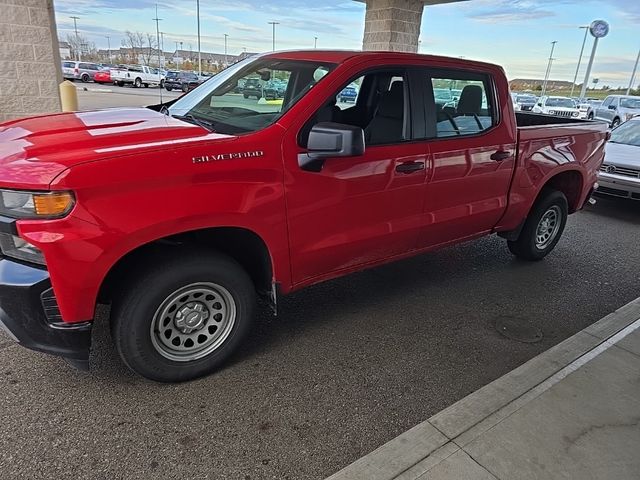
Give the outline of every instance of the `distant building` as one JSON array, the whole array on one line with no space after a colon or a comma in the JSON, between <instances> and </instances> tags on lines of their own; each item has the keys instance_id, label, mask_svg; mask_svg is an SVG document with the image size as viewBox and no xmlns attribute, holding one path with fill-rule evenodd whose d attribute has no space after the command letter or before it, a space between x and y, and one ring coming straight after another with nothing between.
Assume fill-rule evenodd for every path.
<instances>
[{"instance_id":1,"label":"distant building","mask_svg":"<svg viewBox=\"0 0 640 480\"><path fill-rule=\"evenodd\" d=\"M226 55L218 53L201 52L200 56L203 68L212 67L218 69L223 68L238 61L239 57L235 55L228 54ZM184 50L178 49L173 54L171 62L179 66L186 62L197 65L198 61L198 52L193 50Z\"/></svg>"},{"instance_id":2,"label":"distant building","mask_svg":"<svg viewBox=\"0 0 640 480\"><path fill-rule=\"evenodd\" d=\"M60 56L62 60L66 60L71 59L71 47L68 42L62 41L59 40L59 50Z\"/></svg>"}]
</instances>

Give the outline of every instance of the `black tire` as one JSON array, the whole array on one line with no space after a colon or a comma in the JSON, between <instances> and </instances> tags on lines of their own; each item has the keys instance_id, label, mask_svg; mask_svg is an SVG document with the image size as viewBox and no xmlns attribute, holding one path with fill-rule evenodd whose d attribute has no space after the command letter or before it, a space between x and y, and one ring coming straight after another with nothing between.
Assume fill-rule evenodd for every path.
<instances>
[{"instance_id":1,"label":"black tire","mask_svg":"<svg viewBox=\"0 0 640 480\"><path fill-rule=\"evenodd\" d=\"M147 83L145 83L143 84L145 88L148 88L149 86L149 84Z\"/></svg>"},{"instance_id":2,"label":"black tire","mask_svg":"<svg viewBox=\"0 0 640 480\"><path fill-rule=\"evenodd\" d=\"M243 94L243 97L246 99L250 98L249 97L249 95L247 94Z\"/></svg>"},{"instance_id":3,"label":"black tire","mask_svg":"<svg viewBox=\"0 0 640 480\"><path fill-rule=\"evenodd\" d=\"M594 119L594 115L593 113L589 113L588 116L588 120L592 120Z\"/></svg>"},{"instance_id":4,"label":"black tire","mask_svg":"<svg viewBox=\"0 0 640 480\"><path fill-rule=\"evenodd\" d=\"M181 86L182 92L187 93L189 89L187 84L182 84L182 88Z\"/></svg>"},{"instance_id":5,"label":"black tire","mask_svg":"<svg viewBox=\"0 0 640 480\"><path fill-rule=\"evenodd\" d=\"M611 127L612 129L615 128L620 125L621 122L619 118L615 117L617 118L614 118L611 124Z\"/></svg>"},{"instance_id":6,"label":"black tire","mask_svg":"<svg viewBox=\"0 0 640 480\"><path fill-rule=\"evenodd\" d=\"M545 189L541 194L529 213L522 230L517 240L513 241L508 241L508 248L516 257L531 261L537 261L542 259L553 250L560 239L566 225L568 214L568 203L565 195L561 192L550 189ZM548 244L542 244L544 248L540 248L536 241L538 227L544 217L552 208L558 217L558 227Z\"/></svg>"},{"instance_id":7,"label":"black tire","mask_svg":"<svg viewBox=\"0 0 640 480\"><path fill-rule=\"evenodd\" d=\"M84 83L88 83L90 80L90 76L86 73L81 76L81 81Z\"/></svg>"},{"instance_id":8,"label":"black tire","mask_svg":"<svg viewBox=\"0 0 640 480\"><path fill-rule=\"evenodd\" d=\"M142 85L142 80L140 78L136 78L134 81L134 87L136 88L140 88Z\"/></svg>"},{"instance_id":9,"label":"black tire","mask_svg":"<svg viewBox=\"0 0 640 480\"><path fill-rule=\"evenodd\" d=\"M172 91L172 87L166 87L166 89L169 93L170 92Z\"/></svg>"},{"instance_id":10,"label":"black tire","mask_svg":"<svg viewBox=\"0 0 640 480\"><path fill-rule=\"evenodd\" d=\"M236 261L224 255L205 252L192 252L177 255L173 252L171 260L156 263L140 273L135 280L124 286L114 300L111 322L112 337L118 352L126 365L135 372L148 379L160 382L182 382L206 375L212 372L230 357L249 332L252 323L256 299L255 288L249 276ZM166 358L154 344L151 331L152 323L161 305L179 290L198 282L210 282L224 287L233 299L235 307L235 320L222 343L212 351L201 358L187 361L177 361Z\"/></svg>"},{"instance_id":11,"label":"black tire","mask_svg":"<svg viewBox=\"0 0 640 480\"><path fill-rule=\"evenodd\" d=\"M161 80L159 86L161 89L164 88L164 80Z\"/></svg>"}]
</instances>

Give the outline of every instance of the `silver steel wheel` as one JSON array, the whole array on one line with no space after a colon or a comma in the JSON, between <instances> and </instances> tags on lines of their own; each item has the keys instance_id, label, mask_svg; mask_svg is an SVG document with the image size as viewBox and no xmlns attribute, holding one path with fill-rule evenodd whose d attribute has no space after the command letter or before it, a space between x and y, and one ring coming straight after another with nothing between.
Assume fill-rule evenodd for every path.
<instances>
[{"instance_id":1,"label":"silver steel wheel","mask_svg":"<svg viewBox=\"0 0 640 480\"><path fill-rule=\"evenodd\" d=\"M538 250L543 250L549 246L556 237L560 229L562 212L559 206L554 205L549 208L542 216L536 228L536 234L535 245Z\"/></svg>"},{"instance_id":2,"label":"silver steel wheel","mask_svg":"<svg viewBox=\"0 0 640 480\"><path fill-rule=\"evenodd\" d=\"M150 332L153 345L158 353L170 360L180 362L187 362L203 358L220 347L228 338L236 321L236 304L230 292L220 285L213 283L193 283L174 292L167 297L156 311L151 324Z\"/></svg>"}]
</instances>

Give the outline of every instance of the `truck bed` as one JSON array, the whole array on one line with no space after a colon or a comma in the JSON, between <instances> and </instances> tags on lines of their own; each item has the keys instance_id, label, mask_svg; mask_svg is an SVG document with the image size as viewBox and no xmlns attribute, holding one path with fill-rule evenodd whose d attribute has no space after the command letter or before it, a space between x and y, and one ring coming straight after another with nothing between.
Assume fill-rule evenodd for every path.
<instances>
[{"instance_id":1,"label":"truck bed","mask_svg":"<svg viewBox=\"0 0 640 480\"><path fill-rule=\"evenodd\" d=\"M551 115L528 112L515 112L516 118L516 123L517 127L527 127L536 126L555 125L578 124L586 124L592 121L582 119L569 117L562 117Z\"/></svg>"}]
</instances>

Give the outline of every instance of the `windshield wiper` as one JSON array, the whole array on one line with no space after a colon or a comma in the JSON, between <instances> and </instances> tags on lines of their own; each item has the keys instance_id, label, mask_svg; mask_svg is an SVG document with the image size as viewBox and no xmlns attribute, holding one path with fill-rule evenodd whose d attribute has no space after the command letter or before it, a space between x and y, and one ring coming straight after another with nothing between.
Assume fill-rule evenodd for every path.
<instances>
[{"instance_id":1,"label":"windshield wiper","mask_svg":"<svg viewBox=\"0 0 640 480\"><path fill-rule=\"evenodd\" d=\"M197 117L190 113L183 115L173 115L173 118L175 118L195 124L212 132L215 131L214 127L215 123L210 121L200 118L202 117Z\"/></svg>"}]
</instances>

